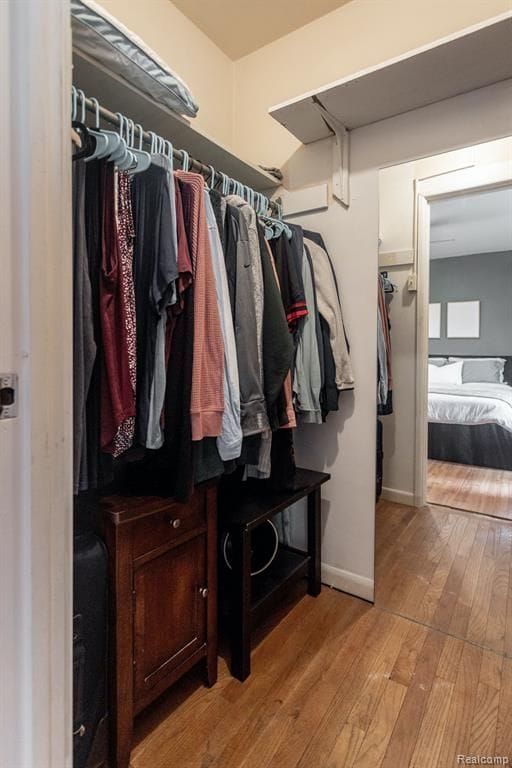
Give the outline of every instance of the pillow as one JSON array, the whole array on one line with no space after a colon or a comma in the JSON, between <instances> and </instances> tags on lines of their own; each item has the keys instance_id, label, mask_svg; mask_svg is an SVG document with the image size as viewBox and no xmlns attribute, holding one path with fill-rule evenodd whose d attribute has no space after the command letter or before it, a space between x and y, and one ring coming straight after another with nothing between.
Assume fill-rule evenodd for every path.
<instances>
[{"instance_id":1,"label":"pillow","mask_svg":"<svg viewBox=\"0 0 512 768\"><path fill-rule=\"evenodd\" d=\"M446 365L448 362L448 358L444 357L429 357L428 361L429 365L434 365L439 367L442 366Z\"/></svg>"},{"instance_id":2,"label":"pillow","mask_svg":"<svg viewBox=\"0 0 512 768\"><path fill-rule=\"evenodd\" d=\"M462 372L463 362L459 361L442 366L430 365L428 367L428 382L429 386L460 385L462 384Z\"/></svg>"},{"instance_id":3,"label":"pillow","mask_svg":"<svg viewBox=\"0 0 512 768\"><path fill-rule=\"evenodd\" d=\"M135 86L142 92L179 114L194 117L197 113L198 107L188 87L143 41L92 0L71 0L71 15L73 46L111 71ZM140 12L151 13L151 8L146 7Z\"/></svg>"},{"instance_id":4,"label":"pillow","mask_svg":"<svg viewBox=\"0 0 512 768\"><path fill-rule=\"evenodd\" d=\"M449 361L461 360L463 364L462 377L463 383L504 383L504 368L507 360L500 358L474 358L470 359L454 358L449 357Z\"/></svg>"}]
</instances>

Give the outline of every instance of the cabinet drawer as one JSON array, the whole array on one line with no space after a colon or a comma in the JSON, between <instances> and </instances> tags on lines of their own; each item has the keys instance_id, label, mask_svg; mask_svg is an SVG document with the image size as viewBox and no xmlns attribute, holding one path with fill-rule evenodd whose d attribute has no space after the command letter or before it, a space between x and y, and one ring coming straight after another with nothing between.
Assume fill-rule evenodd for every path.
<instances>
[{"instance_id":1,"label":"cabinet drawer","mask_svg":"<svg viewBox=\"0 0 512 768\"><path fill-rule=\"evenodd\" d=\"M139 520L133 524L132 535L132 551L134 559L146 554L162 546L173 542L184 534L206 526L206 514L205 493L196 491L189 503L185 504L174 502L158 511Z\"/></svg>"}]
</instances>

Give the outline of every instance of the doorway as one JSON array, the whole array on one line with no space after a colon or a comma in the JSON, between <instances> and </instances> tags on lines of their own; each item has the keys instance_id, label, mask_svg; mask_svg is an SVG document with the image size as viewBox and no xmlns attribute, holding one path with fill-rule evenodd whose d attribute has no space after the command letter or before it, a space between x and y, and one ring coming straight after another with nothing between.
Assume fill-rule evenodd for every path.
<instances>
[{"instance_id":1,"label":"doorway","mask_svg":"<svg viewBox=\"0 0 512 768\"><path fill-rule=\"evenodd\" d=\"M502 325L512 327L512 315L509 319L506 285L512 263L508 258L512 237L511 163L466 169L418 182L416 203L417 221L417 276L418 282L416 388L417 435L415 461L416 496L420 505L427 502L508 518L512 445L512 394L509 354L494 352L500 344L505 349L511 334L502 333ZM498 306L503 292L504 315Z\"/></svg>"},{"instance_id":2,"label":"doorway","mask_svg":"<svg viewBox=\"0 0 512 768\"><path fill-rule=\"evenodd\" d=\"M389 185L381 191L381 213L392 204L395 215L380 224L385 258L379 264L396 288L390 311L394 415L384 417L384 493L378 504L376 516L375 601L380 609L415 622L411 632L434 657L432 677L422 667L420 684L428 689L435 674L444 679L445 662L451 668L452 660L467 659L473 654L480 669L485 670L484 660L501 665L501 659L512 654L511 586L507 580L512 560L512 520L489 515L489 507L466 512L460 497L448 494L446 481L433 500L436 465L429 468L429 365L434 365L434 357L448 358L509 357L488 347L485 354L459 346L440 350L432 342L448 341L448 303L478 302L479 333L474 333L476 307L450 308L450 324L454 342L460 345L482 336L486 300L483 294L434 294L436 276L431 273L431 246L453 247L431 241L453 239L441 230L448 204L460 205L471 196L508 191L512 185L512 142L503 139L503 155L498 163L477 165L479 147L389 169ZM408 678L408 662L400 661L392 674ZM447 735L440 754L449 754L451 733ZM441 457L437 466L462 466ZM482 146L481 155L488 161L494 152ZM445 652L439 650L445 636L451 648ZM452 710L445 712L448 723L456 720ZM460 485L469 488L467 479L459 475ZM473 326L473 337L464 337L464 333ZM414 229L406 239L408 221ZM449 678L462 682L463 673ZM512 486L504 487L504 494L512 493ZM443 304L437 311L428 305ZM446 275L439 279L445 288Z\"/></svg>"},{"instance_id":3,"label":"doorway","mask_svg":"<svg viewBox=\"0 0 512 768\"><path fill-rule=\"evenodd\" d=\"M510 300L512 285L512 188L492 188L435 200L430 204L428 386L428 420L427 503L434 504L512 520L512 304Z\"/></svg>"}]
</instances>

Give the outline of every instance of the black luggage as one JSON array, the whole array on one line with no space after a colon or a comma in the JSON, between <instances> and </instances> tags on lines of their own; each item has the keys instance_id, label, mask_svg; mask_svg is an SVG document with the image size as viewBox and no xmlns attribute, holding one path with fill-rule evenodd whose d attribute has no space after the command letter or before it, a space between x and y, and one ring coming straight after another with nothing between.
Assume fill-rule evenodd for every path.
<instances>
[{"instance_id":1,"label":"black luggage","mask_svg":"<svg viewBox=\"0 0 512 768\"><path fill-rule=\"evenodd\" d=\"M376 500L380 498L382 492L383 476L383 426L381 421L377 419L377 443L376 466Z\"/></svg>"},{"instance_id":2,"label":"black luggage","mask_svg":"<svg viewBox=\"0 0 512 768\"><path fill-rule=\"evenodd\" d=\"M108 750L107 694L107 639L108 635L107 554L104 543L90 530L78 530L75 526L74 545L74 607L73 630L73 746L74 768L98 768L106 763Z\"/></svg>"}]
</instances>

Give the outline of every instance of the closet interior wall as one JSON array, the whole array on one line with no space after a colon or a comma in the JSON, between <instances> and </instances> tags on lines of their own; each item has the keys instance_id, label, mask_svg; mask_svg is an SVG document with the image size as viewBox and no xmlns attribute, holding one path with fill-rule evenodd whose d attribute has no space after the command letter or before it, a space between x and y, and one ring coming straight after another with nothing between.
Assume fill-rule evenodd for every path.
<instances>
[{"instance_id":1,"label":"closet interior wall","mask_svg":"<svg viewBox=\"0 0 512 768\"><path fill-rule=\"evenodd\" d=\"M379 170L384 167L506 136L512 132L511 110L512 81L505 82L485 88L353 131L351 135L351 204L347 210L333 200L326 211L296 218L303 226L311 226L321 231L332 256L342 290L342 299L356 382L354 392L341 394L339 414L333 414L320 434L312 426L301 429L296 441L297 462L312 468L331 472L332 478L324 494L323 580L369 600L373 593L376 375L376 275L378 268L379 204ZM410 469L415 417L414 404L415 377L414 359L403 357L392 329L395 382L394 400L395 414L387 420L389 429L399 422L403 427L399 454L393 443L385 440L385 450L393 451L396 464ZM331 174L331 141L327 139L298 149L285 164L284 171L290 188L301 188L327 181ZM414 299L407 308L409 300L401 286L393 302L393 311L404 304L403 310L408 318L408 343L415 328L416 308Z\"/></svg>"},{"instance_id":2,"label":"closet interior wall","mask_svg":"<svg viewBox=\"0 0 512 768\"><path fill-rule=\"evenodd\" d=\"M227 147L233 147L233 90L234 62L169 0L154 0L145 4L137 0L100 0L99 4L146 42L170 67L175 69L189 86L200 106L197 117L193 121L193 125Z\"/></svg>"}]
</instances>

